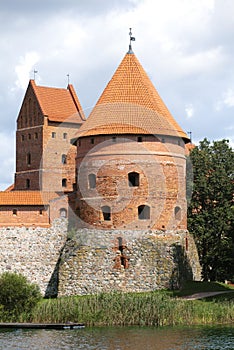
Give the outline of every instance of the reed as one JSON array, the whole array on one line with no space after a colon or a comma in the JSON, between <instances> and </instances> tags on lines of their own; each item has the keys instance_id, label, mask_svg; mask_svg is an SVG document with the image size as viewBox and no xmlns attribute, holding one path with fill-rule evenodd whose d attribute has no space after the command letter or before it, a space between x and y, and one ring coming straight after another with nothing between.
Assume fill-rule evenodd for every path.
<instances>
[{"instance_id":1,"label":"reed","mask_svg":"<svg viewBox=\"0 0 234 350\"><path fill-rule=\"evenodd\" d=\"M63 297L55 299L47 299L40 302L33 311L30 321L35 322L47 323L60 322L79 322L84 323L88 326L129 326L133 325L148 326L198 325L207 324L221 324L234 323L234 302L230 300L218 302L214 301L209 302L192 300L191 301L178 298L174 298L166 292L162 291L157 292L143 293L103 293L95 295L68 297Z\"/></svg>"}]
</instances>

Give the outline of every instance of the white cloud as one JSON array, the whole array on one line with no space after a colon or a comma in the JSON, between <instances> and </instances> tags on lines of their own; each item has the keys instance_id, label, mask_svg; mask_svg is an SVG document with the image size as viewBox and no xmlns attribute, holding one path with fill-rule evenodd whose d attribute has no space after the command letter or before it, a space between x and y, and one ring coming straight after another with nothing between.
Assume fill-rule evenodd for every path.
<instances>
[{"instance_id":1,"label":"white cloud","mask_svg":"<svg viewBox=\"0 0 234 350\"><path fill-rule=\"evenodd\" d=\"M14 154L15 154L14 148L15 142L14 143L15 133L5 134L1 132L0 135L0 149L5 151L0 153L0 165L1 163L0 172L0 190L5 190L6 188L7 187L13 183L13 175L15 160ZM8 147L5 146L8 145Z\"/></svg>"},{"instance_id":2,"label":"white cloud","mask_svg":"<svg viewBox=\"0 0 234 350\"><path fill-rule=\"evenodd\" d=\"M218 111L222 110L225 107L229 108L234 107L234 89L230 88L229 88L222 94L222 98L215 103L215 110Z\"/></svg>"},{"instance_id":3,"label":"white cloud","mask_svg":"<svg viewBox=\"0 0 234 350\"><path fill-rule=\"evenodd\" d=\"M228 107L233 107L234 105L234 91L233 89L229 89L225 92L223 101L224 105L226 105Z\"/></svg>"},{"instance_id":4,"label":"white cloud","mask_svg":"<svg viewBox=\"0 0 234 350\"><path fill-rule=\"evenodd\" d=\"M188 119L192 118L194 114L194 108L192 104L187 104L185 107L185 109L186 115Z\"/></svg>"},{"instance_id":5,"label":"white cloud","mask_svg":"<svg viewBox=\"0 0 234 350\"><path fill-rule=\"evenodd\" d=\"M33 69L35 68L35 64L39 61L40 57L38 53L34 51L30 52L27 52L23 57L21 56L19 60L19 64L15 66L15 72L17 76L17 79L15 83L17 87L23 89L24 91L28 84L29 79Z\"/></svg>"}]
</instances>

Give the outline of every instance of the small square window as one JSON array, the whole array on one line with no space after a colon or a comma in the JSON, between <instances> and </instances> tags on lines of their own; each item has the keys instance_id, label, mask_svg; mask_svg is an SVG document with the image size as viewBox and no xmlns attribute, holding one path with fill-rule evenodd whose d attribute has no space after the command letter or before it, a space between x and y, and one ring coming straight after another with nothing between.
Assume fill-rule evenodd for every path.
<instances>
[{"instance_id":1,"label":"small square window","mask_svg":"<svg viewBox=\"0 0 234 350\"><path fill-rule=\"evenodd\" d=\"M62 180L62 187L67 187L67 179L65 178L63 179Z\"/></svg>"},{"instance_id":2,"label":"small square window","mask_svg":"<svg viewBox=\"0 0 234 350\"><path fill-rule=\"evenodd\" d=\"M56 138L56 132L52 132L52 138Z\"/></svg>"},{"instance_id":3,"label":"small square window","mask_svg":"<svg viewBox=\"0 0 234 350\"><path fill-rule=\"evenodd\" d=\"M138 136L137 138L137 142L142 142L142 136Z\"/></svg>"},{"instance_id":4,"label":"small square window","mask_svg":"<svg viewBox=\"0 0 234 350\"><path fill-rule=\"evenodd\" d=\"M67 133L63 133L63 139L67 139Z\"/></svg>"}]
</instances>

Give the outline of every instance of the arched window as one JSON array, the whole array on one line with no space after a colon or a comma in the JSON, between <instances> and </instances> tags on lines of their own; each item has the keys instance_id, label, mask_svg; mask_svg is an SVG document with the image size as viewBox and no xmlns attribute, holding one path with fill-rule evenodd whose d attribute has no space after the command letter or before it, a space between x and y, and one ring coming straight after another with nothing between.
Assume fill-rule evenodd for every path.
<instances>
[{"instance_id":1,"label":"arched window","mask_svg":"<svg viewBox=\"0 0 234 350\"><path fill-rule=\"evenodd\" d=\"M31 165L31 154L29 153L27 153L27 165Z\"/></svg>"},{"instance_id":2,"label":"arched window","mask_svg":"<svg viewBox=\"0 0 234 350\"><path fill-rule=\"evenodd\" d=\"M105 206L101 207L103 218L104 221L110 221L111 219L111 210L109 206Z\"/></svg>"},{"instance_id":3,"label":"arched window","mask_svg":"<svg viewBox=\"0 0 234 350\"><path fill-rule=\"evenodd\" d=\"M92 189L96 188L96 175L94 174L89 174L88 177L89 184L89 188Z\"/></svg>"},{"instance_id":4,"label":"arched window","mask_svg":"<svg viewBox=\"0 0 234 350\"><path fill-rule=\"evenodd\" d=\"M67 156L64 154L62 154L62 164L66 164L67 162Z\"/></svg>"},{"instance_id":5,"label":"arched window","mask_svg":"<svg viewBox=\"0 0 234 350\"><path fill-rule=\"evenodd\" d=\"M129 186L131 187L135 187L139 186L139 173L135 172L132 172L128 174L128 178Z\"/></svg>"},{"instance_id":6,"label":"arched window","mask_svg":"<svg viewBox=\"0 0 234 350\"><path fill-rule=\"evenodd\" d=\"M63 218L67 218L67 210L65 208L61 208L60 211L60 217Z\"/></svg>"},{"instance_id":7,"label":"arched window","mask_svg":"<svg viewBox=\"0 0 234 350\"><path fill-rule=\"evenodd\" d=\"M65 178L63 179L62 180L62 187L67 187L67 179Z\"/></svg>"},{"instance_id":8,"label":"arched window","mask_svg":"<svg viewBox=\"0 0 234 350\"><path fill-rule=\"evenodd\" d=\"M138 219L141 220L145 220L150 219L150 207L147 205L140 205L138 208Z\"/></svg>"},{"instance_id":9,"label":"arched window","mask_svg":"<svg viewBox=\"0 0 234 350\"><path fill-rule=\"evenodd\" d=\"M181 220L181 208L178 206L177 205L174 209L174 215L176 220Z\"/></svg>"},{"instance_id":10,"label":"arched window","mask_svg":"<svg viewBox=\"0 0 234 350\"><path fill-rule=\"evenodd\" d=\"M26 179L26 189L29 189L30 187L30 179Z\"/></svg>"}]
</instances>

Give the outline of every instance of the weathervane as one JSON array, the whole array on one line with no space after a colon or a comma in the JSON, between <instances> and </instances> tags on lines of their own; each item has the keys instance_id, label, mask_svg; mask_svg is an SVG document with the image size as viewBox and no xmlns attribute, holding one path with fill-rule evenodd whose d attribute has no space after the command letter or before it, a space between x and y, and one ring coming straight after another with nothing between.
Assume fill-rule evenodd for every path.
<instances>
[{"instance_id":1,"label":"weathervane","mask_svg":"<svg viewBox=\"0 0 234 350\"><path fill-rule=\"evenodd\" d=\"M128 28L130 29L129 34L130 38L129 51L128 53L133 53L131 43L131 41L135 41L135 37L132 36L132 31L131 33L132 28Z\"/></svg>"},{"instance_id":2,"label":"weathervane","mask_svg":"<svg viewBox=\"0 0 234 350\"><path fill-rule=\"evenodd\" d=\"M33 74L34 72L34 80L35 82L35 77L38 72L38 71L34 69Z\"/></svg>"}]
</instances>

